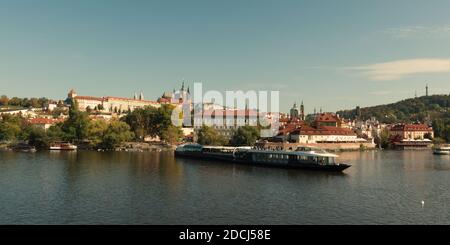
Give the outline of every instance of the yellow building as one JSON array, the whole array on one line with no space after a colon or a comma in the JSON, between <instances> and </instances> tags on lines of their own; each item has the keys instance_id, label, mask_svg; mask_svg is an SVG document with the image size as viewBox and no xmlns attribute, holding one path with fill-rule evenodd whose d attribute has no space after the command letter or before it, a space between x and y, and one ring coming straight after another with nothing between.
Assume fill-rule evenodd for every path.
<instances>
[{"instance_id":1,"label":"yellow building","mask_svg":"<svg viewBox=\"0 0 450 245\"><path fill-rule=\"evenodd\" d=\"M148 106L156 107L156 108L160 107L160 103L154 101L146 100L145 101L142 92L138 98L136 94L133 98L125 98L108 96L106 97L80 96L73 89L68 92L68 101L75 100L78 105L78 109L81 111L92 110L96 110L104 112L113 113L121 113L125 112L132 111L137 108L142 108Z\"/></svg>"}]
</instances>

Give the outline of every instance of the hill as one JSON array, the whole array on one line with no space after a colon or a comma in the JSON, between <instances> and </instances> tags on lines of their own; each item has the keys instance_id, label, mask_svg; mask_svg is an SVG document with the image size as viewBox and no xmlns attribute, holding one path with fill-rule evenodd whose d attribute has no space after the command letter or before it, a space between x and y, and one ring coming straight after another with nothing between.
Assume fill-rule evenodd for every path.
<instances>
[{"instance_id":1,"label":"hill","mask_svg":"<svg viewBox=\"0 0 450 245\"><path fill-rule=\"evenodd\" d=\"M432 95L406 99L395 103L361 108L359 110L359 118L365 120L374 117L383 123L400 123L398 122L413 123L417 122L426 123L432 123L435 132L435 136L450 140L450 95ZM358 110L356 107L355 109L338 111L336 112L342 117L352 119L358 117Z\"/></svg>"}]
</instances>

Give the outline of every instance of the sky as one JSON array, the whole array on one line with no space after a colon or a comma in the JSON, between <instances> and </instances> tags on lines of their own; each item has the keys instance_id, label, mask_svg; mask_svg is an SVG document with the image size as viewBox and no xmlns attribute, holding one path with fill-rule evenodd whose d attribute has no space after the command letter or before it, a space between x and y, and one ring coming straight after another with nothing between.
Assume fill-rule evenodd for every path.
<instances>
[{"instance_id":1,"label":"sky","mask_svg":"<svg viewBox=\"0 0 450 245\"><path fill-rule=\"evenodd\" d=\"M179 88L183 80L192 87L193 82L202 82L204 90L280 91L280 109L287 112L294 102L303 102L308 113L314 110L333 111L393 102L425 93L425 84L429 86L430 94L450 94L450 1L396 0L342 0L280 1L250 0L204 1L76 0L0 0L0 94L22 97L46 97L63 100L72 87L81 95L130 97L136 92L143 92L146 99L156 100L163 92Z\"/></svg>"}]
</instances>

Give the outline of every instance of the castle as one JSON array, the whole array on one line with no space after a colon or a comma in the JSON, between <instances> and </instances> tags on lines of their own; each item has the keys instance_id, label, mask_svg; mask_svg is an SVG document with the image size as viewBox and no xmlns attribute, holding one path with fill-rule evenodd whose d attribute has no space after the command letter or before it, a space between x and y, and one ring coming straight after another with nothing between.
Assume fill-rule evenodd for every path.
<instances>
[{"instance_id":1,"label":"castle","mask_svg":"<svg viewBox=\"0 0 450 245\"><path fill-rule=\"evenodd\" d=\"M142 108L147 106L151 106L157 108L161 106L161 104L180 104L186 101L190 101L190 96L189 87L185 90L183 81L180 91L176 91L174 89L173 93L165 92L163 94L157 101L147 100L144 99L144 94L141 92L140 94L134 93L133 98L128 98L108 96L104 97L84 96L78 95L74 89L71 89L66 100L66 104L70 105L72 101L76 101L80 111L84 111L95 110L106 113L114 113L119 114L133 111L137 108Z\"/></svg>"}]
</instances>

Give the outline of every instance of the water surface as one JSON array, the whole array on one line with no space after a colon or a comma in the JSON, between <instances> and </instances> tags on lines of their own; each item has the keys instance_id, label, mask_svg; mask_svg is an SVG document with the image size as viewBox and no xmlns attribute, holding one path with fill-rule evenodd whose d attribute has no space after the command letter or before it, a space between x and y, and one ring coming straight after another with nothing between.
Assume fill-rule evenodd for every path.
<instances>
[{"instance_id":1,"label":"water surface","mask_svg":"<svg viewBox=\"0 0 450 245\"><path fill-rule=\"evenodd\" d=\"M0 152L0 224L450 224L450 156L437 156L428 151L374 151L341 153L340 160L354 165L341 174L337 174L269 168L185 159L175 159L172 152L146 152L142 153L77 151L79 152L50 152L26 153Z\"/></svg>"}]
</instances>

